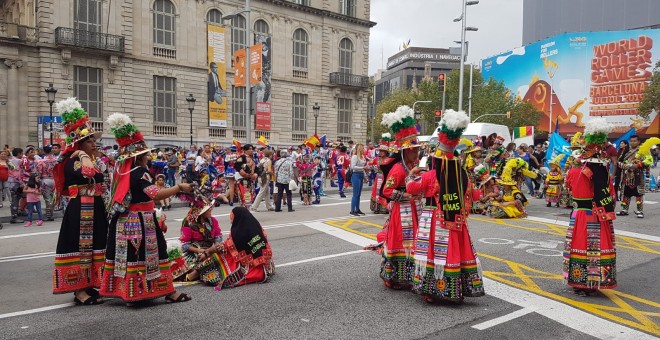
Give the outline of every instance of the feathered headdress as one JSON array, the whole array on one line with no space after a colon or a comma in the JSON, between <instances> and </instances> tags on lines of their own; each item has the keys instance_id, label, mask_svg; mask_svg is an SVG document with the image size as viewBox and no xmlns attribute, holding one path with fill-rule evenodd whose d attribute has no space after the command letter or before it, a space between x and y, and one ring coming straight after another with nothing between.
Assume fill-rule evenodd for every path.
<instances>
[{"instance_id":1,"label":"feathered headdress","mask_svg":"<svg viewBox=\"0 0 660 340\"><path fill-rule=\"evenodd\" d=\"M571 139L570 146L569 148L572 149L579 149L583 147L582 134L581 132L576 132Z\"/></svg>"},{"instance_id":2,"label":"feathered headdress","mask_svg":"<svg viewBox=\"0 0 660 340\"><path fill-rule=\"evenodd\" d=\"M584 133L585 137L584 137L586 145L595 144L603 144L607 142L607 135L611 132L613 128L611 124L604 118L600 117L590 120L586 125Z\"/></svg>"},{"instance_id":3,"label":"feathered headdress","mask_svg":"<svg viewBox=\"0 0 660 340\"><path fill-rule=\"evenodd\" d=\"M95 132L89 120L89 117L76 98L70 96L69 98L62 100L55 104L56 111L59 113L62 119L62 126L66 135L65 140L68 151L73 151L74 144L84 139L93 135L97 138L101 137L102 132Z\"/></svg>"},{"instance_id":4,"label":"feathered headdress","mask_svg":"<svg viewBox=\"0 0 660 340\"><path fill-rule=\"evenodd\" d=\"M403 149L420 146L417 139L418 132L415 126L414 112L408 105L402 105L397 108L396 111L384 114L381 124L390 128L394 134L396 148Z\"/></svg>"},{"instance_id":5,"label":"feathered headdress","mask_svg":"<svg viewBox=\"0 0 660 340\"><path fill-rule=\"evenodd\" d=\"M655 137L651 137L639 146L638 152L636 154L637 157L640 158L651 154L651 148L655 145L660 144L660 138Z\"/></svg>"},{"instance_id":6,"label":"feathered headdress","mask_svg":"<svg viewBox=\"0 0 660 340\"><path fill-rule=\"evenodd\" d=\"M508 185L517 185L517 182L512 178L519 173L530 178L534 179L538 176L535 172L528 170L528 163L520 158L513 158L507 161L502 172L501 178L497 180L499 184Z\"/></svg>"},{"instance_id":7,"label":"feathered headdress","mask_svg":"<svg viewBox=\"0 0 660 340\"><path fill-rule=\"evenodd\" d=\"M381 136L381 140L378 148L379 150L388 151L389 151L390 147L391 138L391 134L389 133L383 133Z\"/></svg>"},{"instance_id":8,"label":"feathered headdress","mask_svg":"<svg viewBox=\"0 0 660 340\"><path fill-rule=\"evenodd\" d=\"M549 162L549 166L554 166L553 165L559 168L561 168L561 162L565 156L565 154L561 153L560 153Z\"/></svg>"},{"instance_id":9,"label":"feathered headdress","mask_svg":"<svg viewBox=\"0 0 660 340\"><path fill-rule=\"evenodd\" d=\"M121 113L113 113L108 117L107 122L110 129L114 135L119 148L119 155L118 159L124 159L133 157L151 151L151 149L147 147L142 134L134 124L128 115Z\"/></svg>"},{"instance_id":10,"label":"feathered headdress","mask_svg":"<svg viewBox=\"0 0 660 340\"><path fill-rule=\"evenodd\" d=\"M439 124L438 143L438 149L448 155L453 155L454 150L459 142L460 138L462 134L469 124L470 120L464 111L455 111L450 109L445 111ZM438 156L438 151L436 151L436 156Z\"/></svg>"}]
</instances>

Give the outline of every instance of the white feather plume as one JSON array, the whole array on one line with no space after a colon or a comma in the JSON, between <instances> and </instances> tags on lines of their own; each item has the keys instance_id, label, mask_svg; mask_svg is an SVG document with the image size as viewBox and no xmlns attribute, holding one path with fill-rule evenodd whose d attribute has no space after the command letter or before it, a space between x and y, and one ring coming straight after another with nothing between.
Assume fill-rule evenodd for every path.
<instances>
[{"instance_id":1,"label":"white feather plume","mask_svg":"<svg viewBox=\"0 0 660 340\"><path fill-rule=\"evenodd\" d=\"M383 114L383 119L382 117L381 125L383 125L389 127L392 125L392 115L395 113L391 112L389 113L387 113Z\"/></svg>"},{"instance_id":2,"label":"white feather plume","mask_svg":"<svg viewBox=\"0 0 660 340\"><path fill-rule=\"evenodd\" d=\"M175 239L173 240L168 240L166 241L167 247L168 252L173 249L181 249L182 244L180 240Z\"/></svg>"},{"instance_id":3,"label":"white feather plume","mask_svg":"<svg viewBox=\"0 0 660 340\"><path fill-rule=\"evenodd\" d=\"M111 130L112 129L117 129L128 124L132 124L132 121L128 115L121 113L117 112L112 114L108 117L107 122Z\"/></svg>"},{"instance_id":4,"label":"white feather plume","mask_svg":"<svg viewBox=\"0 0 660 340\"><path fill-rule=\"evenodd\" d=\"M382 138L384 138L391 139L391 135L388 131L387 133L383 133L381 137Z\"/></svg>"},{"instance_id":5,"label":"white feather plume","mask_svg":"<svg viewBox=\"0 0 660 340\"><path fill-rule=\"evenodd\" d=\"M448 129L454 131L460 129L465 129L470 122L470 120L464 111L456 111L449 109L443 113L440 125L445 125Z\"/></svg>"},{"instance_id":6,"label":"white feather plume","mask_svg":"<svg viewBox=\"0 0 660 340\"><path fill-rule=\"evenodd\" d=\"M70 112L77 108L82 108L81 105L75 97L69 97L69 98L62 100L55 104L56 110L59 114L60 115L61 115L66 112Z\"/></svg>"},{"instance_id":7,"label":"white feather plume","mask_svg":"<svg viewBox=\"0 0 660 340\"><path fill-rule=\"evenodd\" d=\"M414 118L414 111L410 107L406 105L402 105L397 108L395 112L397 120L396 121L402 122L404 118L409 117Z\"/></svg>"},{"instance_id":8,"label":"white feather plume","mask_svg":"<svg viewBox=\"0 0 660 340\"><path fill-rule=\"evenodd\" d=\"M588 123L587 121L586 127L584 133L589 134L603 133L608 134L613 130L613 126L603 117L592 118Z\"/></svg>"}]
</instances>

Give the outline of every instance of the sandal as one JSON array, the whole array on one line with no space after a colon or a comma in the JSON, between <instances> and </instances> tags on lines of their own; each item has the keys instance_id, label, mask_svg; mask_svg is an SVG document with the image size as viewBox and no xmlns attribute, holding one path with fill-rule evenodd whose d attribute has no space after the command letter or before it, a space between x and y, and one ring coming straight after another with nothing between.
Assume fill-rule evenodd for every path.
<instances>
[{"instance_id":1,"label":"sandal","mask_svg":"<svg viewBox=\"0 0 660 340\"><path fill-rule=\"evenodd\" d=\"M186 302L192 300L192 298L186 294L184 293L180 293L177 299L173 299L171 296L171 295L166 296L165 299L167 303L173 303Z\"/></svg>"},{"instance_id":2,"label":"sandal","mask_svg":"<svg viewBox=\"0 0 660 340\"><path fill-rule=\"evenodd\" d=\"M88 295L94 298L96 298L100 296L100 295L99 291L93 288L89 288L85 289L85 291Z\"/></svg>"},{"instance_id":3,"label":"sandal","mask_svg":"<svg viewBox=\"0 0 660 340\"><path fill-rule=\"evenodd\" d=\"M94 297L90 295L85 301L81 301L79 298L75 297L74 299L74 303L77 305L97 305L105 303L103 302L105 301L98 299L101 297Z\"/></svg>"}]
</instances>

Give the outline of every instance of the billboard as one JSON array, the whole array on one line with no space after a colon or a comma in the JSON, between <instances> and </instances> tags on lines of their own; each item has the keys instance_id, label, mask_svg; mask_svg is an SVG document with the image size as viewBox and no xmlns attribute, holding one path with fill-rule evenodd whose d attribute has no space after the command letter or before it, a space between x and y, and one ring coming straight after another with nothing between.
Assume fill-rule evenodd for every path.
<instances>
[{"instance_id":1,"label":"billboard","mask_svg":"<svg viewBox=\"0 0 660 340\"><path fill-rule=\"evenodd\" d=\"M207 28L208 41L207 47L208 77L208 102L209 126L214 127L227 127L226 71L225 44L225 28L208 23Z\"/></svg>"},{"instance_id":2,"label":"billboard","mask_svg":"<svg viewBox=\"0 0 660 340\"><path fill-rule=\"evenodd\" d=\"M570 134L582 130L591 117L604 117L615 126L614 134L623 134L633 127L643 136L658 135L660 131L660 118L654 110L647 119L637 116L637 109L649 82L654 65L660 58L660 29L643 29L622 31L565 33L482 60L481 68L484 79L493 78L504 83L520 101L528 101L544 113L536 129L543 131L553 131L555 124L559 122L560 134Z\"/></svg>"},{"instance_id":3,"label":"billboard","mask_svg":"<svg viewBox=\"0 0 660 340\"><path fill-rule=\"evenodd\" d=\"M271 64L271 56L272 52L271 45L272 41L270 35L260 34L256 34L255 41L260 47L261 56L260 67L260 78L258 83L254 87L256 102L256 117L255 121L257 130L270 131L271 127L271 115L272 109L270 101L270 97L272 84L271 79L272 73Z\"/></svg>"},{"instance_id":4,"label":"billboard","mask_svg":"<svg viewBox=\"0 0 660 340\"><path fill-rule=\"evenodd\" d=\"M262 71L262 48L261 44L257 44L250 47L250 82L251 86L257 85L261 81ZM235 78L235 86L240 87L246 86L246 62L247 50L246 48L235 51L234 56Z\"/></svg>"},{"instance_id":5,"label":"billboard","mask_svg":"<svg viewBox=\"0 0 660 340\"><path fill-rule=\"evenodd\" d=\"M57 143L62 147L64 147L66 143L64 137L64 133L62 125L62 121L61 116L57 115L52 117L53 118L53 122L52 126L53 130L52 138L54 139L50 140L50 115L46 115L42 116L37 116L37 130L39 138L38 141L38 147L42 148L45 145L51 145Z\"/></svg>"}]
</instances>

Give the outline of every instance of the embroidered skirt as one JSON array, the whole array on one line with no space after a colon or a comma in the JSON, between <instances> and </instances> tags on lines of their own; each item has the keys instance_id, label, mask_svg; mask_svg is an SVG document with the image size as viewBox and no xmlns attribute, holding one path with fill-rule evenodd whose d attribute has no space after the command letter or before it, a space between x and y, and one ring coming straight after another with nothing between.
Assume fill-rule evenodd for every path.
<instances>
[{"instance_id":1,"label":"embroidered skirt","mask_svg":"<svg viewBox=\"0 0 660 340\"><path fill-rule=\"evenodd\" d=\"M413 254L414 239L417 232L417 218L418 214L416 206L413 202L405 201L393 202L390 214L388 230L382 253L383 257L381 263L380 276L385 281L393 284L408 285L412 283L414 265Z\"/></svg>"},{"instance_id":2,"label":"embroidered skirt","mask_svg":"<svg viewBox=\"0 0 660 340\"><path fill-rule=\"evenodd\" d=\"M157 298L173 293L175 290L168 257L166 241L162 232L158 226L154 211L128 211L122 213L115 214L111 221L101 288L100 293L104 296L117 297L127 302L132 302Z\"/></svg>"},{"instance_id":3,"label":"embroidered skirt","mask_svg":"<svg viewBox=\"0 0 660 340\"><path fill-rule=\"evenodd\" d=\"M312 177L308 176L304 176L302 177L301 186L301 193L310 197L313 195L312 182Z\"/></svg>"},{"instance_id":4,"label":"embroidered skirt","mask_svg":"<svg viewBox=\"0 0 660 340\"><path fill-rule=\"evenodd\" d=\"M562 187L564 187L560 184L548 184L545 194L546 194L546 202L551 203L560 203L560 197L562 193Z\"/></svg>"},{"instance_id":5,"label":"embroidered skirt","mask_svg":"<svg viewBox=\"0 0 660 340\"><path fill-rule=\"evenodd\" d=\"M574 210L572 214L566 237L564 252L563 277L567 284L575 288L588 289L611 289L617 287L616 276L616 255L614 229L611 221L599 221L596 216L589 210Z\"/></svg>"},{"instance_id":6,"label":"embroidered skirt","mask_svg":"<svg viewBox=\"0 0 660 340\"><path fill-rule=\"evenodd\" d=\"M383 173L377 173L372 190L370 205L370 211L377 213L387 213L387 204L385 199L379 195L379 192L383 182Z\"/></svg>"},{"instance_id":7,"label":"embroidered skirt","mask_svg":"<svg viewBox=\"0 0 660 340\"><path fill-rule=\"evenodd\" d=\"M99 196L79 196L70 199L67 205L62 222L57 245L53 277L53 293L56 294L72 292L89 288L100 288L103 261L107 240L108 225L103 198Z\"/></svg>"},{"instance_id":8,"label":"embroidered skirt","mask_svg":"<svg viewBox=\"0 0 660 340\"><path fill-rule=\"evenodd\" d=\"M199 264L196 268L198 271L202 282L209 285L216 286L220 285L224 288L230 288L252 283L261 283L268 282L274 267L271 261L271 265L259 265L246 268L236 261L228 254L221 254L213 253L211 257Z\"/></svg>"},{"instance_id":9,"label":"embroidered skirt","mask_svg":"<svg viewBox=\"0 0 660 340\"><path fill-rule=\"evenodd\" d=\"M439 220L434 217L437 208L428 206L423 209L419 221L419 229L415 240L414 259L414 271L412 291L421 295L428 295L433 298L454 301L462 301L464 297L477 297L485 295L483 284L481 266L474 248L466 225L456 230L449 230L441 227Z\"/></svg>"}]
</instances>

